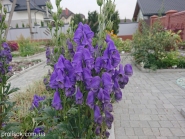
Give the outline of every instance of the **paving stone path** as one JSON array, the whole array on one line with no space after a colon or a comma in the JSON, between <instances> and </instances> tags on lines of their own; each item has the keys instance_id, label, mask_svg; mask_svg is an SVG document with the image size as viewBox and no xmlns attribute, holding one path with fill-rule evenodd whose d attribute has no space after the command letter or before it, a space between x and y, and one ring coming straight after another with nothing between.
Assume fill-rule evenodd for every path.
<instances>
[{"instance_id":1,"label":"paving stone path","mask_svg":"<svg viewBox=\"0 0 185 139\"><path fill-rule=\"evenodd\" d=\"M46 62L45 53L41 53L43 54L30 58L29 60L38 59L42 59L40 60L44 61L44 63L40 65L35 68L28 71L22 74L18 77L15 77L17 78L11 80L10 82L12 87L16 87L20 88L21 92L22 91L27 87L33 83L34 81L38 81L38 80L42 79L42 77L48 73L49 66L46 66ZM16 58L15 59L16 61Z\"/></svg>"},{"instance_id":2,"label":"paving stone path","mask_svg":"<svg viewBox=\"0 0 185 139\"><path fill-rule=\"evenodd\" d=\"M180 77L185 77L185 72L177 73L143 73L133 66L134 74L130 79L130 81L123 91L123 100L118 103L114 104L114 114L115 122L114 120L115 133L116 139L185 139L185 119L180 112L181 108L185 108L185 88L180 87L176 83L177 79L182 78ZM132 62L124 57L122 64L131 63Z\"/></svg>"}]
</instances>

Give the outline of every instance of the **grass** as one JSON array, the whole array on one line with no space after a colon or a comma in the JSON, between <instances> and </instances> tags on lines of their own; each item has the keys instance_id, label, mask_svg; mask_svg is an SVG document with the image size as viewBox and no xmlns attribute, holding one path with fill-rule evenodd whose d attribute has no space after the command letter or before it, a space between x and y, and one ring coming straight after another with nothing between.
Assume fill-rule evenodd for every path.
<instances>
[{"instance_id":1,"label":"grass","mask_svg":"<svg viewBox=\"0 0 185 139\"><path fill-rule=\"evenodd\" d=\"M14 107L13 116L12 114L11 120L19 122L30 112L30 108L32 104L32 100L34 95L36 94L40 96L46 95L44 96L49 96L49 95L42 80L35 82L26 89L26 90L22 92L18 92L14 95L13 96L11 100L11 101L16 102L15 106Z\"/></svg>"}]
</instances>

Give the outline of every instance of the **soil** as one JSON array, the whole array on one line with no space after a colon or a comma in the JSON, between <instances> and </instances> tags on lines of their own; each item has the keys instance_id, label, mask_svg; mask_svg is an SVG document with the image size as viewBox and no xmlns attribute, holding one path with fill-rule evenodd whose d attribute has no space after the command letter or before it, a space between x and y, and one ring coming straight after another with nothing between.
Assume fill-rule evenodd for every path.
<instances>
[{"instance_id":1,"label":"soil","mask_svg":"<svg viewBox=\"0 0 185 139\"><path fill-rule=\"evenodd\" d=\"M12 73L15 74L20 72L21 71L31 67L34 66L34 65L39 63L40 62L42 61L39 59L35 59L37 60L27 61L15 61L10 63L10 66L12 66Z\"/></svg>"}]
</instances>

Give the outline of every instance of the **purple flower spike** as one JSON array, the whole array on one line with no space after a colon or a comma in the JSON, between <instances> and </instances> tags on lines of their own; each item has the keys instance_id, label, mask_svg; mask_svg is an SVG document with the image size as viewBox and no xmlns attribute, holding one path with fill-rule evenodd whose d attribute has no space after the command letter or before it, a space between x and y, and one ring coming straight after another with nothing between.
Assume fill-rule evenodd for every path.
<instances>
[{"instance_id":1,"label":"purple flower spike","mask_svg":"<svg viewBox=\"0 0 185 139\"><path fill-rule=\"evenodd\" d=\"M133 73L132 66L130 64L126 64L124 68L125 72L125 75L129 76L129 77L133 75Z\"/></svg>"},{"instance_id":2,"label":"purple flower spike","mask_svg":"<svg viewBox=\"0 0 185 139\"><path fill-rule=\"evenodd\" d=\"M95 134L98 135L101 133L100 126L97 126L95 130Z\"/></svg>"},{"instance_id":3,"label":"purple flower spike","mask_svg":"<svg viewBox=\"0 0 185 139\"><path fill-rule=\"evenodd\" d=\"M94 118L95 122L99 125L101 125L103 120L101 115L99 106L95 105L94 110Z\"/></svg>"},{"instance_id":4,"label":"purple flower spike","mask_svg":"<svg viewBox=\"0 0 185 139\"><path fill-rule=\"evenodd\" d=\"M57 110L62 110L62 106L59 92L57 90L54 94L54 96L52 102L52 107L53 107Z\"/></svg>"},{"instance_id":5,"label":"purple flower spike","mask_svg":"<svg viewBox=\"0 0 185 139\"><path fill-rule=\"evenodd\" d=\"M86 103L92 110L94 107L94 93L91 91L90 91L87 96Z\"/></svg>"},{"instance_id":6,"label":"purple flower spike","mask_svg":"<svg viewBox=\"0 0 185 139\"><path fill-rule=\"evenodd\" d=\"M80 106L83 102L83 95L80 90L78 86L76 94L76 104L80 104Z\"/></svg>"}]
</instances>

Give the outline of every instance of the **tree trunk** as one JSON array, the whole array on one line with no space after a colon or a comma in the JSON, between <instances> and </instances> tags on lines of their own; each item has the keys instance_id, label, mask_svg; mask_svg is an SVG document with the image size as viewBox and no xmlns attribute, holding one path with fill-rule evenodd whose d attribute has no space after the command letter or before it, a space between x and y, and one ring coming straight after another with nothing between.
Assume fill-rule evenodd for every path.
<instances>
[{"instance_id":1,"label":"tree trunk","mask_svg":"<svg viewBox=\"0 0 185 139\"><path fill-rule=\"evenodd\" d=\"M12 6L11 13L10 11L8 22L8 26L5 32L4 37L5 38L7 38L8 33L11 22L13 14L17 0L14 0Z\"/></svg>"}]
</instances>

